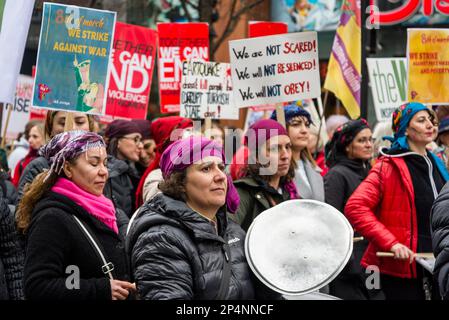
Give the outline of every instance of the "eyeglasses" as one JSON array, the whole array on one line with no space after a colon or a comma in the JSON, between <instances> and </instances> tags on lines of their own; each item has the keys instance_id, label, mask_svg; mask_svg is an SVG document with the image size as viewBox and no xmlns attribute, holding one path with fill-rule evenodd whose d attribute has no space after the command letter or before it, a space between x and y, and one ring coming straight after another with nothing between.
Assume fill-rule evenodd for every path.
<instances>
[{"instance_id":1,"label":"eyeglasses","mask_svg":"<svg viewBox=\"0 0 449 320\"><path fill-rule=\"evenodd\" d=\"M142 143L142 141L141 137L137 136L133 137L127 137L125 136L121 138L126 139L134 140L135 144L137 145L141 143Z\"/></svg>"}]
</instances>

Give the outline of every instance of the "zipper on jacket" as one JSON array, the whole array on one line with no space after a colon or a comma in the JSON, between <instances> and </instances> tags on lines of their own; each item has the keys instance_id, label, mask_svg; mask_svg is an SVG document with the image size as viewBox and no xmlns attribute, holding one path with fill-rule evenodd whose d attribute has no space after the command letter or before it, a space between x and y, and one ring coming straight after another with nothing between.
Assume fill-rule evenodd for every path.
<instances>
[{"instance_id":1,"label":"zipper on jacket","mask_svg":"<svg viewBox=\"0 0 449 320\"><path fill-rule=\"evenodd\" d=\"M427 156L423 156L425 160L428 165L429 171L429 177L431 185L434 195L434 199L436 199L438 195L438 192L436 188L435 182L433 176L433 166L431 161Z\"/></svg>"}]
</instances>

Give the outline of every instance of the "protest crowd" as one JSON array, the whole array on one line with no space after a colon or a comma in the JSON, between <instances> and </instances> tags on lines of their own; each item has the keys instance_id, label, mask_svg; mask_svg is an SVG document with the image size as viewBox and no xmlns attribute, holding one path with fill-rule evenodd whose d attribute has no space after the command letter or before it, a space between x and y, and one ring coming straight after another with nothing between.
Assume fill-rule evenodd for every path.
<instances>
[{"instance_id":1,"label":"protest crowd","mask_svg":"<svg viewBox=\"0 0 449 320\"><path fill-rule=\"evenodd\" d=\"M45 3L43 19L51 30L48 42L59 41L56 51L40 43L36 73L32 82L32 107L47 110L43 116L20 123L21 129L14 140L6 141L6 135L15 118L3 122L0 155L0 300L281 300L289 298L265 282L255 270L245 239L258 219L268 211L273 215L287 201L297 201L335 209L351 225L351 251L336 275L316 291L331 298L347 300L449 300L449 107L441 103L427 103L415 99L419 94L389 107L392 111L380 121L370 122L348 106L345 114L324 115L321 104L322 85L315 65L318 61L316 34L272 32L265 42L254 37L230 42L231 64L204 61L203 41L197 41L198 48L191 48L176 39L181 29L186 39L203 30L207 25L161 24L158 32L140 27L148 48L139 47L140 61L118 45L129 38L130 26L115 21L115 15L105 11L101 25L93 23L98 16L83 13L91 24L77 27L87 29L89 43L70 28L67 37L82 41L72 48L63 45L52 22L50 6L65 6ZM154 59L164 44L165 62L159 61L160 115L149 120L147 111ZM222 124L221 119L238 119L239 108L270 105L259 118L247 121L244 130ZM163 71L173 47L194 57L173 62L172 69L180 72L171 78ZM263 68L246 71L263 60L277 63L277 55L281 55L277 69ZM105 78L109 67L113 70L107 82L92 70L103 63ZM308 274L300 265L291 269L292 276ZM129 75L126 85L117 72L128 67ZM313 7L300 4L308 1L297 1L297 14ZM135 79L147 85L138 95ZM327 77L324 86L332 92L332 86ZM287 62L302 59L302 65ZM435 59L436 55L426 55L424 59ZM50 81L47 76L62 73ZM114 62L109 60L114 46ZM123 63L127 58L137 64ZM137 110L132 118L129 109ZM67 88L74 91L70 99Z\"/></svg>"}]
</instances>

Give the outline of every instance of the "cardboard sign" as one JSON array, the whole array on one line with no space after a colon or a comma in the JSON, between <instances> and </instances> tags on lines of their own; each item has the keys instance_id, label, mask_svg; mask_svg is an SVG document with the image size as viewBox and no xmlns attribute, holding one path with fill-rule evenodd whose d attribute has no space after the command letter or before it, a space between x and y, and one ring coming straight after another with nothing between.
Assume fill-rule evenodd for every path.
<instances>
[{"instance_id":1,"label":"cardboard sign","mask_svg":"<svg viewBox=\"0 0 449 320\"><path fill-rule=\"evenodd\" d=\"M233 96L230 72L230 64L214 62L208 62L197 60L183 61L183 69L181 85L181 105L180 116L188 118L192 118L196 119L208 117L214 119L238 119L239 115L239 109L235 107L233 100Z\"/></svg>"},{"instance_id":2,"label":"cardboard sign","mask_svg":"<svg viewBox=\"0 0 449 320\"><path fill-rule=\"evenodd\" d=\"M378 121L391 121L391 114L396 108L406 102L407 98L407 88L406 90L407 81L406 58L368 58L367 63L372 94L376 115Z\"/></svg>"},{"instance_id":3,"label":"cardboard sign","mask_svg":"<svg viewBox=\"0 0 449 320\"><path fill-rule=\"evenodd\" d=\"M34 79L30 76L20 75L17 83L14 104L4 104L3 109L2 128L5 128L7 118L10 106L13 108L11 113L9 122L6 134L6 138L12 140L16 139L19 133L24 132L25 126L30 119L31 103Z\"/></svg>"},{"instance_id":4,"label":"cardboard sign","mask_svg":"<svg viewBox=\"0 0 449 320\"><path fill-rule=\"evenodd\" d=\"M209 29L207 23L159 23L157 26L159 37L159 48L158 67L161 113L180 112L180 96L181 86L182 64L183 60L198 60L209 61Z\"/></svg>"},{"instance_id":5,"label":"cardboard sign","mask_svg":"<svg viewBox=\"0 0 449 320\"><path fill-rule=\"evenodd\" d=\"M407 49L408 69L408 100L428 104L449 104L449 90L447 89L449 85L449 52L447 49L449 45L449 29L408 29L408 45Z\"/></svg>"},{"instance_id":6,"label":"cardboard sign","mask_svg":"<svg viewBox=\"0 0 449 320\"><path fill-rule=\"evenodd\" d=\"M156 31L143 27L117 22L116 24L112 57L110 67L110 79L107 97L107 102L106 115L122 117L133 119L146 119L148 106L149 95L150 91L157 45L157 35Z\"/></svg>"},{"instance_id":7,"label":"cardboard sign","mask_svg":"<svg viewBox=\"0 0 449 320\"><path fill-rule=\"evenodd\" d=\"M108 87L108 69L114 32L116 13L112 12L50 3L44 3L42 23L38 51L36 73L33 97L33 106L50 109L71 111L88 112L94 114L104 114L106 102L106 91Z\"/></svg>"},{"instance_id":8,"label":"cardboard sign","mask_svg":"<svg viewBox=\"0 0 449 320\"><path fill-rule=\"evenodd\" d=\"M234 97L237 107L247 107L270 103L277 103L318 97L321 93L317 39L317 32L303 32L281 35L277 35L232 41L229 42L230 50L232 78L234 89Z\"/></svg>"},{"instance_id":9,"label":"cardboard sign","mask_svg":"<svg viewBox=\"0 0 449 320\"><path fill-rule=\"evenodd\" d=\"M250 38L265 36L279 34L284 34L288 32L288 27L287 23L281 22L252 21L250 21L248 25L248 34ZM266 104L264 105L255 106L249 107L254 111L272 111L276 108L276 104Z\"/></svg>"}]
</instances>

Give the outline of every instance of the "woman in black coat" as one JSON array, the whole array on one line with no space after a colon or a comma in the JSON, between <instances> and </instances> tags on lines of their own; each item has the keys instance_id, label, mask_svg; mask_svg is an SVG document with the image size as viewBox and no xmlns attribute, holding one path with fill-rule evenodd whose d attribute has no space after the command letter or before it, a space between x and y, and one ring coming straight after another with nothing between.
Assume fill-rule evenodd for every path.
<instances>
[{"instance_id":1,"label":"woman in black coat","mask_svg":"<svg viewBox=\"0 0 449 320\"><path fill-rule=\"evenodd\" d=\"M135 286L129 282L129 269L123 241L118 232L114 207L111 201L102 194L108 175L106 164L106 149L103 139L97 134L81 131L69 131L56 136L41 150L41 154L49 161L50 170L39 175L25 192L17 211L18 228L26 235L26 255L24 271L24 291L27 299L84 300L124 300L135 290Z\"/></svg>"},{"instance_id":2,"label":"woman in black coat","mask_svg":"<svg viewBox=\"0 0 449 320\"><path fill-rule=\"evenodd\" d=\"M23 300L23 288L22 284L24 256L15 227L14 214L10 209L5 198L3 198L3 195L0 191L0 300Z\"/></svg>"},{"instance_id":3,"label":"woman in black coat","mask_svg":"<svg viewBox=\"0 0 449 320\"><path fill-rule=\"evenodd\" d=\"M127 247L131 256L131 266L139 295L142 299L155 300L178 299L195 300L253 299L255 295L250 271L244 255L245 234L239 225L227 218L226 211L235 212L238 205L238 195L232 184L231 178L224 174L224 158L221 145L205 138L191 137L176 142L166 149L161 158L160 166L165 180L158 186L163 193L144 204L131 222L127 238Z\"/></svg>"},{"instance_id":4,"label":"woman in black coat","mask_svg":"<svg viewBox=\"0 0 449 320\"><path fill-rule=\"evenodd\" d=\"M371 167L369 162L373 153L372 132L366 120L361 119L359 120L352 120L344 124L337 128L331 140L326 146L326 164L330 169L324 178L325 196L325 202L333 206L343 213L346 202L355 190L367 176ZM363 300L376 298L380 298L379 291L367 290L365 282L365 271L360 265L361 258L368 244L366 240L362 240L354 243L353 255L345 268L339 275L330 285L330 294L343 299ZM355 238L359 237L356 233Z\"/></svg>"}]
</instances>

